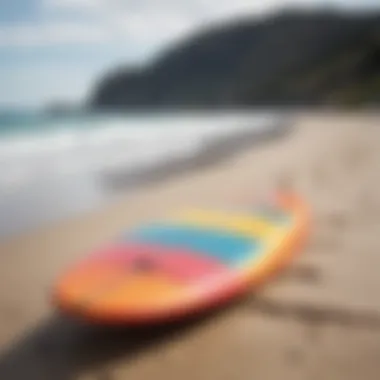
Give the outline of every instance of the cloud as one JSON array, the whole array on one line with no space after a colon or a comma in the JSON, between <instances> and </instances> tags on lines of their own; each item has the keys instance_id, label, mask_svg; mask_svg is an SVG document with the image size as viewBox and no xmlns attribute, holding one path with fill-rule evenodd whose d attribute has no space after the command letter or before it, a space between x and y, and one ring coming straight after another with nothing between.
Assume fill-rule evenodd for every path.
<instances>
[{"instance_id":1,"label":"cloud","mask_svg":"<svg viewBox=\"0 0 380 380\"><path fill-rule=\"evenodd\" d=\"M108 41L110 37L107 31L92 25L86 25L79 23L59 22L61 23L55 23L35 24L31 23L27 24L19 24L8 26L3 26L0 30L0 46L14 46L21 47L40 46L62 44L66 44L99 43Z\"/></svg>"},{"instance_id":2,"label":"cloud","mask_svg":"<svg viewBox=\"0 0 380 380\"><path fill-rule=\"evenodd\" d=\"M141 43L153 46L181 36L195 27L196 19L192 14L185 12L181 8L173 9L169 7L170 1L165 8L157 8L152 1L152 6L148 6L149 2L145 2L145 7L138 3L130 9L123 3L114 2L107 3L101 0L45 0L46 12L50 12L50 17L44 17L49 21L41 22L17 23L0 26L0 46L10 46L25 47L64 44L89 44L109 42L126 42ZM73 17L73 11L77 11L76 17ZM65 14L62 9L69 13Z\"/></svg>"},{"instance_id":3,"label":"cloud","mask_svg":"<svg viewBox=\"0 0 380 380\"><path fill-rule=\"evenodd\" d=\"M52 8L69 9L67 8L76 9L94 9L99 8L104 6L107 2L106 2L102 0L43 0L43 5L48 8Z\"/></svg>"},{"instance_id":4,"label":"cloud","mask_svg":"<svg viewBox=\"0 0 380 380\"><path fill-rule=\"evenodd\" d=\"M0 27L0 46L31 46L59 44L89 44L109 42L129 42L144 44L149 48L158 47L210 23L236 16L249 13L262 13L270 9L290 3L296 5L313 6L323 0L294 0L290 2L282 0L136 0L42 0L43 19L49 23L17 24Z\"/></svg>"},{"instance_id":5,"label":"cloud","mask_svg":"<svg viewBox=\"0 0 380 380\"><path fill-rule=\"evenodd\" d=\"M268 0L264 1L260 0L168 0L43 0L46 7L50 9L54 9L62 11L69 10L84 11L121 12L126 11L130 12L139 11L148 11L155 10L170 11L178 13L190 13L210 16L227 13L261 12L277 6L290 5L306 5L322 3L322 0Z\"/></svg>"}]
</instances>

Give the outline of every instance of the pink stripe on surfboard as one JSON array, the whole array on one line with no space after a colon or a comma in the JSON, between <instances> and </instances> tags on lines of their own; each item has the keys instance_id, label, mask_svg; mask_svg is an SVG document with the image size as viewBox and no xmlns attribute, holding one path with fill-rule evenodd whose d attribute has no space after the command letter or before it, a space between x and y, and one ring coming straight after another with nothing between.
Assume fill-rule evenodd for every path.
<instances>
[{"instance_id":1,"label":"pink stripe on surfboard","mask_svg":"<svg viewBox=\"0 0 380 380\"><path fill-rule=\"evenodd\" d=\"M94 261L103 260L108 263L113 262L117 266L121 265L125 270L127 275L128 270L133 270L140 263L148 265L151 271L165 275L173 279L186 282L193 281L197 281L203 278L213 275L232 273L227 266L216 259L204 256L196 252L175 249L147 244L126 244L113 246L92 255L90 261Z\"/></svg>"}]
</instances>

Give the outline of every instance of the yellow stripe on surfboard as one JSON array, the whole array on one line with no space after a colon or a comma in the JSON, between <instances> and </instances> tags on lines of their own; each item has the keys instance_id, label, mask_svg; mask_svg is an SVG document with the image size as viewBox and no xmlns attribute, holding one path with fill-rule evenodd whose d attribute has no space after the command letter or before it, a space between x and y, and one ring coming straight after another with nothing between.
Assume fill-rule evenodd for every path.
<instances>
[{"instance_id":1,"label":"yellow stripe on surfboard","mask_svg":"<svg viewBox=\"0 0 380 380\"><path fill-rule=\"evenodd\" d=\"M218 229L227 230L230 232L251 237L264 239L282 228L274 224L254 216L250 217L249 216L235 215L231 213L203 210L191 210L180 213L169 220L182 224L185 224L190 226L211 229Z\"/></svg>"}]
</instances>

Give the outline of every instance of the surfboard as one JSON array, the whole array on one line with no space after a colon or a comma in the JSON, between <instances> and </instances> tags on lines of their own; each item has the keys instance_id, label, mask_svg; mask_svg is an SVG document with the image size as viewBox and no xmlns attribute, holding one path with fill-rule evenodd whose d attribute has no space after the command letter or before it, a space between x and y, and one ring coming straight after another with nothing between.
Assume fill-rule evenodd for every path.
<instances>
[{"instance_id":1,"label":"surfboard","mask_svg":"<svg viewBox=\"0 0 380 380\"><path fill-rule=\"evenodd\" d=\"M188 209L162 219L131 229L107 246L92 253L66 270L57 280L53 288L53 303L62 312L98 323L145 324L175 320L224 305L267 281L290 261L301 248L307 237L309 229L309 214L307 204L298 195L277 193L270 200L258 201L241 209Z\"/></svg>"}]
</instances>

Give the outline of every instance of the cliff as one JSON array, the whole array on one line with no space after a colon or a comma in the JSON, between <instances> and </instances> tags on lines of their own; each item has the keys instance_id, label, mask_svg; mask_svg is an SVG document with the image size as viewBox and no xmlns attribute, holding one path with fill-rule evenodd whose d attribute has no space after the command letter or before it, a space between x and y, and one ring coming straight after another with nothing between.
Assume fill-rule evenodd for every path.
<instances>
[{"instance_id":1,"label":"cliff","mask_svg":"<svg viewBox=\"0 0 380 380\"><path fill-rule=\"evenodd\" d=\"M262 18L247 18L201 32L168 49L144 68L124 68L108 72L98 83L89 102L90 107L97 109L119 109L152 108L157 109L249 107L253 106L320 105L334 106L380 104L380 14L352 14L348 13L287 11Z\"/></svg>"}]
</instances>

